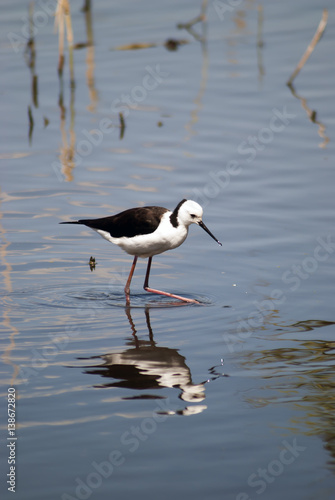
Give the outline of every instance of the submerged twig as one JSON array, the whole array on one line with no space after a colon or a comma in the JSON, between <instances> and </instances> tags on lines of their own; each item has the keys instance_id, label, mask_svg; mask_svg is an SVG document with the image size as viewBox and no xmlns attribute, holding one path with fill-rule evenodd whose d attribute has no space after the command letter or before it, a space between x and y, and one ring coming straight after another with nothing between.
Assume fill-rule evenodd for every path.
<instances>
[{"instance_id":1,"label":"submerged twig","mask_svg":"<svg viewBox=\"0 0 335 500\"><path fill-rule=\"evenodd\" d=\"M36 54L35 47L33 19L34 9L34 2L30 2L29 7L29 15L28 13L29 19L29 38L27 41L25 53L26 60L28 67L32 70L36 69L35 68L35 64Z\"/></svg>"},{"instance_id":2,"label":"submerged twig","mask_svg":"<svg viewBox=\"0 0 335 500\"><path fill-rule=\"evenodd\" d=\"M203 0L202 2L200 14L193 19L189 21L186 23L180 23L176 26L180 29L187 29L187 30L191 28L196 24L205 20L206 18L206 12L208 1L209 0Z\"/></svg>"},{"instance_id":3,"label":"submerged twig","mask_svg":"<svg viewBox=\"0 0 335 500\"><path fill-rule=\"evenodd\" d=\"M84 3L82 8L82 12L86 12L90 11L91 7L91 0L84 0Z\"/></svg>"},{"instance_id":4,"label":"submerged twig","mask_svg":"<svg viewBox=\"0 0 335 500\"><path fill-rule=\"evenodd\" d=\"M29 7L29 38L26 45L25 53L25 57L26 61L31 73L31 89L32 101L35 108L38 108L38 77L35 71L36 59L36 49L34 35L34 26L33 22L34 8L34 2L30 2Z\"/></svg>"},{"instance_id":5,"label":"submerged twig","mask_svg":"<svg viewBox=\"0 0 335 500\"><path fill-rule=\"evenodd\" d=\"M28 136L29 140L29 144L31 144L33 131L34 125L34 121L32 112L31 107L32 106L28 106L28 113L29 127Z\"/></svg>"},{"instance_id":6,"label":"submerged twig","mask_svg":"<svg viewBox=\"0 0 335 500\"><path fill-rule=\"evenodd\" d=\"M258 8L258 19L257 40L257 57L258 63L259 77L260 81L265 73L263 65L262 54L262 49L264 45L263 36L262 37L263 27L263 22L264 18L263 13L263 5L259 3Z\"/></svg>"},{"instance_id":7,"label":"submerged twig","mask_svg":"<svg viewBox=\"0 0 335 500\"><path fill-rule=\"evenodd\" d=\"M204 42L206 38L206 34L203 32L202 36L197 33L193 28L194 25L202 21L203 31L205 31L206 27L206 12L208 4L208 0L203 0L201 6L201 10L200 14L193 19L185 23L178 23L177 26L178 29L184 29L190 33L195 39L201 42Z\"/></svg>"},{"instance_id":8,"label":"submerged twig","mask_svg":"<svg viewBox=\"0 0 335 500\"><path fill-rule=\"evenodd\" d=\"M287 85L291 85L293 81L307 61L315 47L318 42L323 34L327 24L328 16L328 9L323 10L322 18L317 29L313 38L302 57L287 83Z\"/></svg>"},{"instance_id":9,"label":"submerged twig","mask_svg":"<svg viewBox=\"0 0 335 500\"><path fill-rule=\"evenodd\" d=\"M125 122L122 112L119 113L120 125L120 139L122 139L124 135L125 127Z\"/></svg>"},{"instance_id":10,"label":"submerged twig","mask_svg":"<svg viewBox=\"0 0 335 500\"><path fill-rule=\"evenodd\" d=\"M25 56L26 62L31 74L31 92L32 106L28 105L28 120L29 124L28 133L29 143L31 146L34 126L33 110L32 112L32 107L38 108L38 77L35 71L36 57L36 49L34 35L34 25L33 21L34 11L34 3L32 0L29 5L28 18L29 16L29 38L27 41L25 52Z\"/></svg>"},{"instance_id":11,"label":"submerged twig","mask_svg":"<svg viewBox=\"0 0 335 500\"><path fill-rule=\"evenodd\" d=\"M259 4L257 8L258 12L258 20L257 39L257 46L261 48L264 44L262 37L263 25L263 18L264 20L263 11L263 5L261 4Z\"/></svg>"},{"instance_id":12,"label":"submerged twig","mask_svg":"<svg viewBox=\"0 0 335 500\"><path fill-rule=\"evenodd\" d=\"M324 148L326 147L330 139L326 134L326 126L322 122L317 119L317 112L309 108L306 98L304 98L296 93L293 84L288 83L288 87L289 87L294 97L300 100L302 106L304 110L305 110L310 121L318 126L318 135L324 140L319 145L319 147Z\"/></svg>"},{"instance_id":13,"label":"submerged twig","mask_svg":"<svg viewBox=\"0 0 335 500\"><path fill-rule=\"evenodd\" d=\"M131 43L115 47L110 50L124 51L133 50L138 50L158 47L163 46L168 50L173 51L177 50L179 46L184 45L189 43L189 41L185 39L174 39L170 38L163 42L145 42Z\"/></svg>"}]
</instances>

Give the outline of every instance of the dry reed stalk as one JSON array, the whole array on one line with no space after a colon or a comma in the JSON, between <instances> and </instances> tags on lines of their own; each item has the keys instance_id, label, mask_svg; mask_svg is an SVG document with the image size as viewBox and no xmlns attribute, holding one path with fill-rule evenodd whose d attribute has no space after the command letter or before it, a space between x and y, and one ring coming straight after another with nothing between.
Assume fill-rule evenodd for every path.
<instances>
[{"instance_id":1,"label":"dry reed stalk","mask_svg":"<svg viewBox=\"0 0 335 500\"><path fill-rule=\"evenodd\" d=\"M323 34L327 24L328 16L328 9L323 10L322 18L317 29L313 38L295 69L288 81L286 85L291 85L293 81L307 61L318 42Z\"/></svg>"},{"instance_id":2,"label":"dry reed stalk","mask_svg":"<svg viewBox=\"0 0 335 500\"><path fill-rule=\"evenodd\" d=\"M94 42L93 33L93 24L92 17L91 0L85 0L85 4L83 10L85 16L85 20L87 37L87 50L86 61L87 67L86 76L88 88L89 89L90 101L88 108L91 112L95 111L98 98L98 94L95 88L94 76L95 64L94 60L95 56Z\"/></svg>"},{"instance_id":3,"label":"dry reed stalk","mask_svg":"<svg viewBox=\"0 0 335 500\"><path fill-rule=\"evenodd\" d=\"M64 34L66 29L66 33L69 51L69 60L70 78L71 86L75 86L74 73L73 50L73 35L71 17L70 5L68 0L58 0L55 15L55 26L58 30L59 38L59 53L58 72L61 78L63 71L65 57L64 54Z\"/></svg>"}]
</instances>

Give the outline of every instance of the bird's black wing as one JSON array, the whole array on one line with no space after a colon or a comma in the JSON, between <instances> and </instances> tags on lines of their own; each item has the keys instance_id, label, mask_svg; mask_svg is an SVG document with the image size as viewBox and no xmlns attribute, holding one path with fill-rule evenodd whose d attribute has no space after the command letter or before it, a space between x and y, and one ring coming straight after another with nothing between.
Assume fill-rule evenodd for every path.
<instances>
[{"instance_id":1,"label":"bird's black wing","mask_svg":"<svg viewBox=\"0 0 335 500\"><path fill-rule=\"evenodd\" d=\"M162 216L168 210L162 207L146 207L132 208L115 215L97 219L85 219L66 223L82 224L96 230L102 230L110 233L112 237L118 238L123 237L133 237L137 235L149 234L155 231L159 224Z\"/></svg>"}]
</instances>

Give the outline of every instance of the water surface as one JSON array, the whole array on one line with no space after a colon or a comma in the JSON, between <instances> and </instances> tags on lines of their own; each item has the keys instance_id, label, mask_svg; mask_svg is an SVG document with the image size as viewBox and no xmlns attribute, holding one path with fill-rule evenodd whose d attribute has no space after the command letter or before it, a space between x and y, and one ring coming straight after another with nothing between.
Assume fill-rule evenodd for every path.
<instances>
[{"instance_id":1,"label":"water surface","mask_svg":"<svg viewBox=\"0 0 335 500\"><path fill-rule=\"evenodd\" d=\"M75 43L94 42L74 52L75 87L70 86L67 57L62 83L57 76L58 49L52 16L35 1L35 12L43 12L31 47L26 51L28 2L3 2L1 21L2 102L1 191L2 337L1 390L4 415L8 386L17 389L17 499L152 498L175 498L248 500L258 498L330 499L334 497L334 362L334 136L334 11L331 1L321 6L316 0L256 3L247 0L222 13L222 2L207 2L207 22L194 24L193 32L176 27L200 15L199 5L170 1L158 6L152 2L94 2L91 21L82 11L82 1L70 2ZM130 307L122 292L133 259L86 228L58 225L63 220L100 217L134 206L161 205L173 209L184 196L204 205L204 222L223 244L222 249L194 225L182 247L154 258L150 285L202 301L201 305L187 305L143 292L146 261L139 261L133 280ZM286 83L316 30L324 7L330 9L327 30L290 90ZM11 498L6 486L7 450L1 446L1 498ZM184 42L173 52L163 45L170 38ZM143 43L152 45L138 50L125 45ZM94 271L88 266L91 255L97 260ZM4 416L0 426L7 437L7 422ZM121 131L119 113L123 113L126 128ZM13 33L19 37L13 47Z\"/></svg>"}]
</instances>

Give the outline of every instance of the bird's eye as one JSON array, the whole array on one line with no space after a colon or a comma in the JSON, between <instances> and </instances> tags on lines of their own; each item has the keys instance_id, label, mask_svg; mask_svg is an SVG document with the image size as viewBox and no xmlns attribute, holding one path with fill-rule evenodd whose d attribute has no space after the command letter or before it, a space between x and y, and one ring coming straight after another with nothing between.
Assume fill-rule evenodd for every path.
<instances>
[{"instance_id":1,"label":"bird's eye","mask_svg":"<svg viewBox=\"0 0 335 500\"><path fill-rule=\"evenodd\" d=\"M194 214L190 214L191 217L194 218L197 216Z\"/></svg>"}]
</instances>

